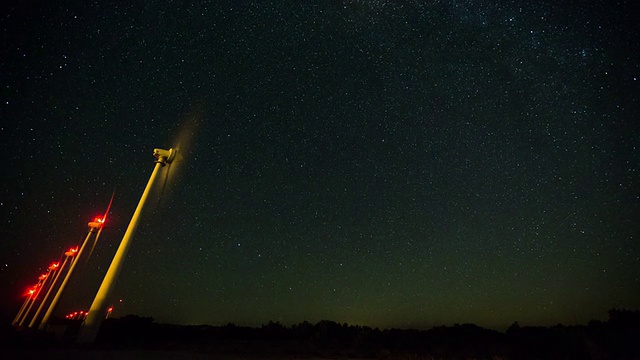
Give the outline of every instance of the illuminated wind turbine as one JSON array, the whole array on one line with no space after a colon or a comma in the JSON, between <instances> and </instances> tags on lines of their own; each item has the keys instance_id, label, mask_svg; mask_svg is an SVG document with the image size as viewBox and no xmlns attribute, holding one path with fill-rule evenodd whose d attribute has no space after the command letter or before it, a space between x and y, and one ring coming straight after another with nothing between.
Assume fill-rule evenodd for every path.
<instances>
[{"instance_id":1,"label":"illuminated wind turbine","mask_svg":"<svg viewBox=\"0 0 640 360\"><path fill-rule=\"evenodd\" d=\"M60 274L60 270L62 270L60 267L60 262L56 263L52 263L49 268L49 272L48 277L52 277L52 272L56 275L53 278L53 280L49 286L47 292L41 302L37 310L28 326L30 328L34 326L35 322L39 315L42 309L47 301L48 297L55 285ZM66 258L63 264L63 268L66 263Z\"/></svg>"},{"instance_id":2,"label":"illuminated wind turbine","mask_svg":"<svg viewBox=\"0 0 640 360\"><path fill-rule=\"evenodd\" d=\"M17 325L21 318L27 306L31 300L36 291L37 287L39 283L33 286L27 291L28 295L18 313L14 319L12 323L12 325Z\"/></svg>"},{"instance_id":3,"label":"illuminated wind turbine","mask_svg":"<svg viewBox=\"0 0 640 360\"><path fill-rule=\"evenodd\" d=\"M70 258L74 257L78 250L73 248L66 252L65 253L65 259L61 266L57 270L55 277L43 299L32 320L28 326L30 328L34 327L40 314L46 303L52 291L55 286L60 275L64 269L69 259ZM55 266L58 267L59 263Z\"/></svg>"},{"instance_id":4,"label":"illuminated wind turbine","mask_svg":"<svg viewBox=\"0 0 640 360\"><path fill-rule=\"evenodd\" d=\"M88 261L92 254L98 241L102 231L104 227L104 223L105 223L109 212L112 205L115 194L115 190L114 190L107 209L101 220L103 224L100 228L95 238L92 246L86 261Z\"/></svg>"},{"instance_id":5,"label":"illuminated wind turbine","mask_svg":"<svg viewBox=\"0 0 640 360\"><path fill-rule=\"evenodd\" d=\"M23 326L26 319L33 305L37 300L37 298L39 295L42 289L46 284L47 281L50 277L51 268L49 268L47 272L47 273L40 275L39 279L39 283L37 288L35 292L32 297L30 305L28 307L22 317L18 325Z\"/></svg>"},{"instance_id":6,"label":"illuminated wind turbine","mask_svg":"<svg viewBox=\"0 0 640 360\"><path fill-rule=\"evenodd\" d=\"M39 330L44 330L57 305L60 298L72 274L75 267L85 248L88 241L97 228L98 230L97 237L101 232L105 222L111 203L110 203L106 213L102 218L97 218L93 221L88 223L89 229L88 233L79 250L72 261L69 269L62 283L43 318L38 328Z\"/></svg>"},{"instance_id":7,"label":"illuminated wind turbine","mask_svg":"<svg viewBox=\"0 0 640 360\"><path fill-rule=\"evenodd\" d=\"M154 149L153 154L156 159L156 164L130 222L112 262L96 295L81 329L78 338L78 342L83 343L89 343L95 341L100 325L105 314L108 298L114 286L123 264L125 258L138 225L141 214L154 183L158 177L161 168L166 165L171 164L176 157L177 151L172 148L168 150L158 149Z\"/></svg>"}]
</instances>

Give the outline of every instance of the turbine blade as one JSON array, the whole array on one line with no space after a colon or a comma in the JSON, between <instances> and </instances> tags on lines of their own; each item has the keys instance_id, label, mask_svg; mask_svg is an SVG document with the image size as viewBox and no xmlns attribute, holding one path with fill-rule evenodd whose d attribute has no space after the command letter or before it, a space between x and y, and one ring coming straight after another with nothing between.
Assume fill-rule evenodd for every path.
<instances>
[{"instance_id":1,"label":"turbine blade","mask_svg":"<svg viewBox=\"0 0 640 360\"><path fill-rule=\"evenodd\" d=\"M157 190L157 197L156 208L160 207L163 202L163 200L167 186L170 186L170 181L171 183L170 177L172 170L173 162L168 164L167 164L163 170L164 172L163 177L164 175L164 179L161 179L162 183L159 190Z\"/></svg>"},{"instance_id":2,"label":"turbine blade","mask_svg":"<svg viewBox=\"0 0 640 360\"><path fill-rule=\"evenodd\" d=\"M102 225L98 231L94 240L90 251L85 262L85 264L89 262L88 261L92 254L97 244L98 240L100 236L111 207L112 205L115 194L115 188L114 190L106 211L103 216L102 221Z\"/></svg>"},{"instance_id":3,"label":"turbine blade","mask_svg":"<svg viewBox=\"0 0 640 360\"><path fill-rule=\"evenodd\" d=\"M85 265L87 264L97 244L97 243L102 231L102 228L100 228L97 233L93 243L90 251L87 257L86 258Z\"/></svg>"},{"instance_id":4,"label":"turbine blade","mask_svg":"<svg viewBox=\"0 0 640 360\"><path fill-rule=\"evenodd\" d=\"M103 223L105 222L109 212L112 205L113 200L115 195L115 190L114 190L107 209L102 219Z\"/></svg>"}]
</instances>

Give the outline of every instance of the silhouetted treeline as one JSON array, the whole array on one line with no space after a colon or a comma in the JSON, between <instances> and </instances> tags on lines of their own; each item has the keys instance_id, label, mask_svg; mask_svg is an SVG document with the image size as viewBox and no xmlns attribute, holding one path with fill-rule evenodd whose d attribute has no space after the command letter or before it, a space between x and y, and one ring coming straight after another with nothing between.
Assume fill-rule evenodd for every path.
<instances>
[{"instance_id":1,"label":"silhouetted treeline","mask_svg":"<svg viewBox=\"0 0 640 360\"><path fill-rule=\"evenodd\" d=\"M374 329L369 327L344 324L324 320L314 324L304 322L291 326L285 326L277 322L271 322L259 328L244 327L231 324L223 326L184 326L155 323L154 319L132 315L104 321L94 348L107 350L120 349L147 349L171 351L184 351L245 357L301 357L393 359L397 358L494 359L640 359L640 311L610 310L608 321L591 321L588 325L540 327L520 326L516 321L505 333L469 324L455 325L451 327L440 326L427 330ZM59 325L67 328L66 336L69 344L73 343L73 336L80 323L67 321Z\"/></svg>"},{"instance_id":2,"label":"silhouetted treeline","mask_svg":"<svg viewBox=\"0 0 640 360\"><path fill-rule=\"evenodd\" d=\"M382 330L324 320L314 324L306 322L291 326L285 326L277 322L271 322L259 328L244 327L231 324L224 326L184 326L157 324L150 318L143 318L131 315L105 322L99 336L98 342L115 346L145 346L160 347L171 350L186 348L223 353L231 353L247 355L274 355L370 358L379 358L415 356L443 358L460 358L549 359L603 359L640 358L640 311L614 310L609 311L608 322L592 321L586 326L521 327L516 322L504 333L479 327L472 324L455 325L451 327L440 326L427 330Z\"/></svg>"}]
</instances>

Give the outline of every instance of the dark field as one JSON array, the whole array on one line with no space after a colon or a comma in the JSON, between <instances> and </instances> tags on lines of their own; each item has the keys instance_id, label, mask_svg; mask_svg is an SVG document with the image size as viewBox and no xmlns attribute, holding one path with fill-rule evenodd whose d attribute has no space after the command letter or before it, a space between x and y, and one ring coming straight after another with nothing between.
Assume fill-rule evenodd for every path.
<instances>
[{"instance_id":1,"label":"dark field","mask_svg":"<svg viewBox=\"0 0 640 360\"><path fill-rule=\"evenodd\" d=\"M80 325L80 321L58 321L49 333L34 332L7 327L3 329L0 357L4 359L636 359L640 358L640 311L610 310L608 322L592 321L585 326L526 327L515 323L504 333L470 324L435 327L425 331L392 329L382 330L327 321L321 321L316 324L305 322L288 327L271 322L259 328L242 327L231 324L224 326L183 326L154 323L154 319L130 315L117 319L105 320L95 344L76 345L74 339Z\"/></svg>"}]
</instances>

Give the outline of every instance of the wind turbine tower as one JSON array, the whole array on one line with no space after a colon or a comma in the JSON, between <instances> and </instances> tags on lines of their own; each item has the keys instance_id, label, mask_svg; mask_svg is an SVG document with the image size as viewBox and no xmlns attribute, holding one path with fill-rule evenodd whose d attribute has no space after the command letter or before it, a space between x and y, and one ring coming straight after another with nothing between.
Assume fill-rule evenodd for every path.
<instances>
[{"instance_id":1,"label":"wind turbine tower","mask_svg":"<svg viewBox=\"0 0 640 360\"><path fill-rule=\"evenodd\" d=\"M160 149L154 149L153 154L156 159L155 164L156 164L121 242L101 285L94 299L87 316L80 330L77 341L80 343L90 343L94 342L102 321L105 317L109 298L122 268L123 263L138 225L142 211L144 207L150 192L159 176L161 168L171 164L176 157L177 151L172 148L168 150Z\"/></svg>"}]
</instances>

